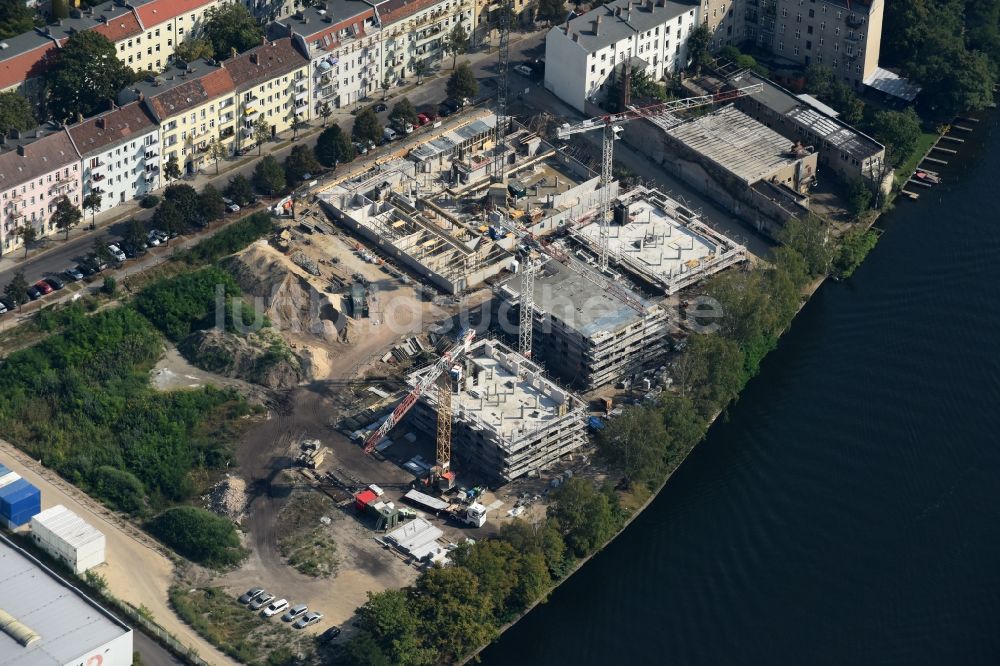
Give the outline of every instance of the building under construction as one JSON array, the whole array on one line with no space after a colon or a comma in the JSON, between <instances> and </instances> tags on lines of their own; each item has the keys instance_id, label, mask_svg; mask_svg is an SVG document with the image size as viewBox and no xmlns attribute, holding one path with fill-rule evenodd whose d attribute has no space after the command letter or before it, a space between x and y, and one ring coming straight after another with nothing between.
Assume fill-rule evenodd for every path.
<instances>
[{"instance_id":1,"label":"building under construction","mask_svg":"<svg viewBox=\"0 0 1000 666\"><path fill-rule=\"evenodd\" d=\"M534 470L541 470L578 447L585 441L585 405L579 398L544 377L541 368L499 342L487 339L476 342L449 372L453 420L451 437L452 465L460 474L477 473L493 481L506 483ZM429 433L436 433L439 392L429 391L422 395L412 411L412 423ZM407 382L414 387L430 369L426 367L411 374Z\"/></svg>"}]
</instances>

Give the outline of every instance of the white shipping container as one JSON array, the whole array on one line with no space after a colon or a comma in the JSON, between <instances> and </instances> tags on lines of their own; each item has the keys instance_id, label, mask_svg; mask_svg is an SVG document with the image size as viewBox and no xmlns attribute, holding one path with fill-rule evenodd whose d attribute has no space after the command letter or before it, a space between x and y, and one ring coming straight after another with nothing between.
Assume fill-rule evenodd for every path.
<instances>
[{"instance_id":1,"label":"white shipping container","mask_svg":"<svg viewBox=\"0 0 1000 666\"><path fill-rule=\"evenodd\" d=\"M56 505L34 516L31 521L31 530L34 541L44 550L57 559L63 562L77 574L81 573L104 562L106 540L104 535L77 515L62 505Z\"/></svg>"},{"instance_id":2,"label":"white shipping container","mask_svg":"<svg viewBox=\"0 0 1000 666\"><path fill-rule=\"evenodd\" d=\"M21 478L16 472L11 471L1 477L0 478L0 488L2 488L17 480Z\"/></svg>"}]
</instances>

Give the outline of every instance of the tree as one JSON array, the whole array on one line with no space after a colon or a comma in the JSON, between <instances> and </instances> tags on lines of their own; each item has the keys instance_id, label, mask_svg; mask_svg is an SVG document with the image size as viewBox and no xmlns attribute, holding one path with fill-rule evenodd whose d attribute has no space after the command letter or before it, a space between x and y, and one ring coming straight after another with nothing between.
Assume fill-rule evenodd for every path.
<instances>
[{"instance_id":1,"label":"tree","mask_svg":"<svg viewBox=\"0 0 1000 666\"><path fill-rule=\"evenodd\" d=\"M169 245L169 234L177 233L183 229L185 221L181 213L174 202L169 200L164 200L157 208L152 218L152 226L168 234L167 243Z\"/></svg>"},{"instance_id":2,"label":"tree","mask_svg":"<svg viewBox=\"0 0 1000 666\"><path fill-rule=\"evenodd\" d=\"M799 252L805 260L811 276L815 277L826 274L829 268L830 256L830 248L828 244L828 228L826 224L821 218L811 215L803 219L795 218L789 220L779 234L779 240L789 247Z\"/></svg>"},{"instance_id":3,"label":"tree","mask_svg":"<svg viewBox=\"0 0 1000 666\"><path fill-rule=\"evenodd\" d=\"M846 193L847 207L851 215L857 216L869 209L873 197L871 187L861 178L855 178L849 180L846 185L847 187Z\"/></svg>"},{"instance_id":4,"label":"tree","mask_svg":"<svg viewBox=\"0 0 1000 666\"><path fill-rule=\"evenodd\" d=\"M324 130L319 136L315 148L315 155L319 163L324 167L333 168L339 163L350 162L354 157L355 149L348 135L342 131L339 125L335 124Z\"/></svg>"},{"instance_id":5,"label":"tree","mask_svg":"<svg viewBox=\"0 0 1000 666\"><path fill-rule=\"evenodd\" d=\"M478 82L475 77L468 62L465 62L457 67L449 78L446 87L446 91L449 97L460 99L472 99L478 94Z\"/></svg>"},{"instance_id":6,"label":"tree","mask_svg":"<svg viewBox=\"0 0 1000 666\"><path fill-rule=\"evenodd\" d=\"M258 155L261 155L263 144L270 139L271 135L270 127L263 114L252 123L252 136L258 147Z\"/></svg>"},{"instance_id":7,"label":"tree","mask_svg":"<svg viewBox=\"0 0 1000 666\"><path fill-rule=\"evenodd\" d=\"M490 641L494 636L496 631L492 622L491 601L486 594L482 594L476 576L468 570L460 567L435 568L424 571L415 584L412 600L428 641L438 653L436 661L446 663L457 662L472 649Z\"/></svg>"},{"instance_id":8,"label":"tree","mask_svg":"<svg viewBox=\"0 0 1000 666\"><path fill-rule=\"evenodd\" d=\"M445 39L444 46L445 52L450 53L453 57L453 70L455 67L458 55L464 54L468 51L469 41L469 36L464 27L461 23L456 23Z\"/></svg>"},{"instance_id":9,"label":"tree","mask_svg":"<svg viewBox=\"0 0 1000 666\"><path fill-rule=\"evenodd\" d=\"M68 0L52 0L51 9L52 18L57 19L69 19L69 5Z\"/></svg>"},{"instance_id":10,"label":"tree","mask_svg":"<svg viewBox=\"0 0 1000 666\"><path fill-rule=\"evenodd\" d=\"M387 97L387 93L391 86L390 78L387 73L381 84L381 88L383 91L383 101L385 101Z\"/></svg>"},{"instance_id":11,"label":"tree","mask_svg":"<svg viewBox=\"0 0 1000 666\"><path fill-rule=\"evenodd\" d=\"M712 35L707 25L703 23L698 25L695 29L690 32L687 41L687 51L690 69L696 76L700 74L701 70L711 59L711 55L709 51L709 45L712 39Z\"/></svg>"},{"instance_id":12,"label":"tree","mask_svg":"<svg viewBox=\"0 0 1000 666\"><path fill-rule=\"evenodd\" d=\"M0 4L0 39L4 39L32 31L34 27L34 11L18 0L3 0Z\"/></svg>"},{"instance_id":13,"label":"tree","mask_svg":"<svg viewBox=\"0 0 1000 666\"><path fill-rule=\"evenodd\" d=\"M253 184L256 189L266 195L273 196L284 192L286 188L286 183L285 172L279 163L272 155L268 155L256 165L253 176Z\"/></svg>"},{"instance_id":14,"label":"tree","mask_svg":"<svg viewBox=\"0 0 1000 666\"><path fill-rule=\"evenodd\" d=\"M102 263L108 263L115 259L111 256L110 251L104 241L100 239L94 239L91 250L92 254Z\"/></svg>"},{"instance_id":15,"label":"tree","mask_svg":"<svg viewBox=\"0 0 1000 666\"><path fill-rule=\"evenodd\" d=\"M106 108L109 100L116 100L118 92L132 80L132 73L123 62L118 59L116 46L104 36L94 31L75 32L65 43L63 47L54 51L52 67L44 75L48 93L47 107L55 119L65 121L74 119L79 115L86 117Z\"/></svg>"},{"instance_id":16,"label":"tree","mask_svg":"<svg viewBox=\"0 0 1000 666\"><path fill-rule=\"evenodd\" d=\"M295 114L293 118L291 123L291 127L293 131L293 141L297 140L297 136L298 132L308 127L308 123L297 114Z\"/></svg>"},{"instance_id":17,"label":"tree","mask_svg":"<svg viewBox=\"0 0 1000 666\"><path fill-rule=\"evenodd\" d=\"M240 3L228 3L208 10L203 29L204 38L212 43L216 60L223 60L231 56L233 50L241 53L261 44L263 33L261 26L244 5Z\"/></svg>"},{"instance_id":18,"label":"tree","mask_svg":"<svg viewBox=\"0 0 1000 666\"><path fill-rule=\"evenodd\" d=\"M182 219L182 226L175 230L180 231L191 227L202 217L198 193L192 186L182 183L176 183L168 186L163 193L164 199L173 203Z\"/></svg>"},{"instance_id":19,"label":"tree","mask_svg":"<svg viewBox=\"0 0 1000 666\"><path fill-rule=\"evenodd\" d=\"M219 174L219 162L227 157L228 151L227 147L217 138L213 137L208 146L208 156L215 162L216 174Z\"/></svg>"},{"instance_id":20,"label":"tree","mask_svg":"<svg viewBox=\"0 0 1000 666\"><path fill-rule=\"evenodd\" d=\"M310 147L303 145L299 145L294 147L285 161L284 166L285 179L288 185L293 187L306 180L306 174L315 174L321 167Z\"/></svg>"},{"instance_id":21,"label":"tree","mask_svg":"<svg viewBox=\"0 0 1000 666\"><path fill-rule=\"evenodd\" d=\"M720 335L698 334L690 337L685 351L675 365L675 375L679 383L683 397L690 398L704 419L710 418L738 395L746 380L745 358L737 342Z\"/></svg>"},{"instance_id":22,"label":"tree","mask_svg":"<svg viewBox=\"0 0 1000 666\"><path fill-rule=\"evenodd\" d=\"M82 202L82 207L91 211L92 215L91 229L96 227L96 213L101 207L103 199L103 193L98 189L92 189L90 193L85 196ZM66 229L67 235L68 240L68 229Z\"/></svg>"},{"instance_id":23,"label":"tree","mask_svg":"<svg viewBox=\"0 0 1000 666\"><path fill-rule=\"evenodd\" d=\"M539 0L536 16L536 18L545 21L548 26L561 22L565 19L567 15L566 4L565 0Z\"/></svg>"},{"instance_id":24,"label":"tree","mask_svg":"<svg viewBox=\"0 0 1000 666\"><path fill-rule=\"evenodd\" d=\"M131 218L126 224L125 231L123 235L124 243L134 248L144 248L147 240L147 232L143 222L135 218Z\"/></svg>"},{"instance_id":25,"label":"tree","mask_svg":"<svg viewBox=\"0 0 1000 666\"><path fill-rule=\"evenodd\" d=\"M4 295L20 309L20 306L28 300L27 293L28 285L23 271L18 271L11 279L4 289Z\"/></svg>"},{"instance_id":26,"label":"tree","mask_svg":"<svg viewBox=\"0 0 1000 666\"><path fill-rule=\"evenodd\" d=\"M808 93L821 98L827 98L830 94L835 77L833 71L828 66L813 63L806 67L805 72L805 89Z\"/></svg>"},{"instance_id":27,"label":"tree","mask_svg":"<svg viewBox=\"0 0 1000 666\"><path fill-rule=\"evenodd\" d=\"M418 121L416 110L408 98L404 97L395 104L389 115L389 120L396 123L407 123L414 126Z\"/></svg>"},{"instance_id":28,"label":"tree","mask_svg":"<svg viewBox=\"0 0 1000 666\"><path fill-rule=\"evenodd\" d=\"M206 222L210 222L221 218L224 216L226 209L222 196L215 187L210 184L206 184L199 195L198 199L199 203L199 209Z\"/></svg>"},{"instance_id":29,"label":"tree","mask_svg":"<svg viewBox=\"0 0 1000 666\"><path fill-rule=\"evenodd\" d=\"M356 115L352 129L352 136L356 139L363 142L372 142L377 143L382 139L383 129L381 122L371 107L367 107Z\"/></svg>"},{"instance_id":30,"label":"tree","mask_svg":"<svg viewBox=\"0 0 1000 666\"><path fill-rule=\"evenodd\" d=\"M546 514L556 521L564 535L567 544L578 557L584 557L605 543L613 534L616 527L612 507L606 495L600 492L588 481L579 477L572 477L552 492L549 497L551 501Z\"/></svg>"},{"instance_id":31,"label":"tree","mask_svg":"<svg viewBox=\"0 0 1000 666\"><path fill-rule=\"evenodd\" d=\"M851 125L857 125L862 121L864 112L864 104L850 86L840 81L834 81L831 86L827 101L829 102L830 106L839 111L843 120Z\"/></svg>"},{"instance_id":32,"label":"tree","mask_svg":"<svg viewBox=\"0 0 1000 666\"><path fill-rule=\"evenodd\" d=\"M81 211L72 203L66 195L62 195L57 199L55 211L53 212L52 221L57 228L64 231L68 240L69 231L79 223L82 217ZM100 195L93 192L85 197L83 201L83 205L93 211L100 207Z\"/></svg>"},{"instance_id":33,"label":"tree","mask_svg":"<svg viewBox=\"0 0 1000 666\"><path fill-rule=\"evenodd\" d=\"M250 204L254 198L253 188L247 178L240 174L237 174L229 179L229 182L225 190L225 194L239 205L244 206Z\"/></svg>"},{"instance_id":34,"label":"tree","mask_svg":"<svg viewBox=\"0 0 1000 666\"><path fill-rule=\"evenodd\" d=\"M0 96L0 136L6 136L11 129L25 131L35 128L38 124L32 112L31 105L23 95L17 92L2 92Z\"/></svg>"},{"instance_id":35,"label":"tree","mask_svg":"<svg viewBox=\"0 0 1000 666\"><path fill-rule=\"evenodd\" d=\"M204 58L213 58L214 54L214 47L212 42L207 38L189 37L177 45L174 54L177 58L186 63L191 63Z\"/></svg>"},{"instance_id":36,"label":"tree","mask_svg":"<svg viewBox=\"0 0 1000 666\"><path fill-rule=\"evenodd\" d=\"M856 269L864 260L867 255L875 246L877 242L877 236L873 231L864 229L858 225L850 229L841 237L839 246L833 262L834 269L842 276L846 278L851 276Z\"/></svg>"},{"instance_id":37,"label":"tree","mask_svg":"<svg viewBox=\"0 0 1000 666\"><path fill-rule=\"evenodd\" d=\"M176 153L172 153L165 163L163 169L164 177L168 180L173 180L181 177L182 173L178 161Z\"/></svg>"},{"instance_id":38,"label":"tree","mask_svg":"<svg viewBox=\"0 0 1000 666\"><path fill-rule=\"evenodd\" d=\"M15 233L20 238L25 250L25 257L27 257L29 246L35 242L39 236L38 229L31 224L24 224L16 229Z\"/></svg>"},{"instance_id":39,"label":"tree","mask_svg":"<svg viewBox=\"0 0 1000 666\"><path fill-rule=\"evenodd\" d=\"M196 562L216 566L229 566L239 563L246 555L232 521L199 508L190 506L181 506L168 509L149 523L149 529L159 539L182 555Z\"/></svg>"},{"instance_id":40,"label":"tree","mask_svg":"<svg viewBox=\"0 0 1000 666\"><path fill-rule=\"evenodd\" d=\"M422 81L423 77L429 72L429 68L425 61L420 60L413 63L412 68L413 73L417 76L417 80L418 86Z\"/></svg>"},{"instance_id":41,"label":"tree","mask_svg":"<svg viewBox=\"0 0 1000 666\"><path fill-rule=\"evenodd\" d=\"M625 411L621 416L610 421L598 435L598 450L602 458L613 467L621 471L627 483L647 483L652 490L663 477L667 439L667 434L660 415L656 409L644 407L636 407Z\"/></svg>"},{"instance_id":42,"label":"tree","mask_svg":"<svg viewBox=\"0 0 1000 666\"><path fill-rule=\"evenodd\" d=\"M333 113L333 109L329 103L324 101L320 105L318 111L323 119L323 128L327 127L328 122Z\"/></svg>"},{"instance_id":43,"label":"tree","mask_svg":"<svg viewBox=\"0 0 1000 666\"><path fill-rule=\"evenodd\" d=\"M368 601L358 608L358 623L361 630L371 637L385 657L389 659L389 663L400 664L426 663L432 659L430 651L421 644L422 639L418 619L414 613L414 606L405 589L390 589L379 593L368 593Z\"/></svg>"}]
</instances>

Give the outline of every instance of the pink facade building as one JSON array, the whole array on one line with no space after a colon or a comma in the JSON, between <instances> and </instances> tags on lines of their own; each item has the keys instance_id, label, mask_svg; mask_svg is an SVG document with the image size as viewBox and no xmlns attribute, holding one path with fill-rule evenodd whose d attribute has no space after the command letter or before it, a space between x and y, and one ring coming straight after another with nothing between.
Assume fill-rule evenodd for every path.
<instances>
[{"instance_id":1,"label":"pink facade building","mask_svg":"<svg viewBox=\"0 0 1000 666\"><path fill-rule=\"evenodd\" d=\"M52 221L52 216L59 198L64 195L77 207L81 206L82 196L80 157L65 129L44 126L30 132L5 138L0 146L0 226L0 252L7 253L22 246L22 240L17 230L28 225L34 227L39 237L47 236L57 231Z\"/></svg>"}]
</instances>

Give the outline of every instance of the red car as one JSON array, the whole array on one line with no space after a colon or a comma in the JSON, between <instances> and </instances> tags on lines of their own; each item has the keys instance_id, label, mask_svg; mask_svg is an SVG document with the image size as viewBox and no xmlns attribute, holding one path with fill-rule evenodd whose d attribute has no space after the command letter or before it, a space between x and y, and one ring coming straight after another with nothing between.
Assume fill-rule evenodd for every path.
<instances>
[{"instance_id":1,"label":"red car","mask_svg":"<svg viewBox=\"0 0 1000 666\"><path fill-rule=\"evenodd\" d=\"M40 280L33 285L44 295L49 294L53 292L53 287L48 283L44 280Z\"/></svg>"},{"instance_id":2,"label":"red car","mask_svg":"<svg viewBox=\"0 0 1000 666\"><path fill-rule=\"evenodd\" d=\"M419 113L417 116L418 123L422 126L430 122L430 119L426 113Z\"/></svg>"}]
</instances>

